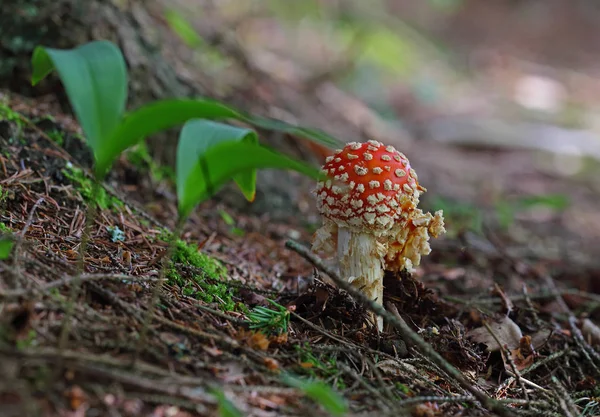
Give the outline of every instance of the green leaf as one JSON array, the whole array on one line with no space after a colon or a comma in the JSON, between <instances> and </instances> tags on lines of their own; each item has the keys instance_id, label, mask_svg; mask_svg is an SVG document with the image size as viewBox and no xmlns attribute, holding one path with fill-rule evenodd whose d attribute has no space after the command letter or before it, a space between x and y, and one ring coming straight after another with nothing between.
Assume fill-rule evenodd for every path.
<instances>
[{"instance_id":1,"label":"green leaf","mask_svg":"<svg viewBox=\"0 0 600 417\"><path fill-rule=\"evenodd\" d=\"M293 170L317 179L324 177L317 169L306 164L295 160L263 146L247 143L243 141L225 142L209 148L197 161L186 177L177 176L179 205L179 215L186 218L197 204L212 196L218 189L237 175L252 169L273 168ZM186 170L178 171L185 174Z\"/></svg>"},{"instance_id":2,"label":"green leaf","mask_svg":"<svg viewBox=\"0 0 600 417\"><path fill-rule=\"evenodd\" d=\"M343 397L332 389L331 387L320 381L306 380L295 378L287 375L283 380L289 385L299 389L304 392L305 395L322 406L331 414L335 416L341 416L347 412L347 405Z\"/></svg>"},{"instance_id":3,"label":"green leaf","mask_svg":"<svg viewBox=\"0 0 600 417\"><path fill-rule=\"evenodd\" d=\"M39 46L35 49L32 58L33 74L31 79L34 86L55 69L64 85L70 103L92 149L95 156L102 152L107 140L120 122L124 112L127 96L127 75L126 64L119 48L109 41L94 41L73 49L67 50L54 49Z\"/></svg>"},{"instance_id":4,"label":"green leaf","mask_svg":"<svg viewBox=\"0 0 600 417\"><path fill-rule=\"evenodd\" d=\"M14 241L8 236L1 236L0 239L0 260L5 260L9 257L11 252L14 245Z\"/></svg>"},{"instance_id":5,"label":"green leaf","mask_svg":"<svg viewBox=\"0 0 600 417\"><path fill-rule=\"evenodd\" d=\"M170 28L185 42L187 46L194 48L200 46L203 42L201 38L196 31L188 21L178 12L174 10L169 10L165 13L165 17Z\"/></svg>"},{"instance_id":6,"label":"green leaf","mask_svg":"<svg viewBox=\"0 0 600 417\"><path fill-rule=\"evenodd\" d=\"M177 189L179 196L184 194L185 181L188 177L200 158L213 146L226 142L242 142L258 146L258 137L254 131L247 129L205 120L192 120L185 124L180 134L177 150ZM256 188L256 169L250 169L232 176L234 180L248 201L254 201ZM222 163L228 163L226 158Z\"/></svg>"},{"instance_id":7,"label":"green leaf","mask_svg":"<svg viewBox=\"0 0 600 417\"><path fill-rule=\"evenodd\" d=\"M212 388L211 392L217 400L218 404L218 411L219 417L242 417L241 413L235 406L225 395L222 391L215 388Z\"/></svg>"},{"instance_id":8,"label":"green leaf","mask_svg":"<svg viewBox=\"0 0 600 417\"><path fill-rule=\"evenodd\" d=\"M167 99L148 104L136 110L127 116L117 129L96 159L96 176L102 176L106 173L117 156L126 149L136 144L150 135L182 124L192 119L225 120L237 120L266 129L279 131L300 136L332 148L341 146L341 142L320 131L292 126L283 122L247 115L221 103L210 99Z\"/></svg>"},{"instance_id":9,"label":"green leaf","mask_svg":"<svg viewBox=\"0 0 600 417\"><path fill-rule=\"evenodd\" d=\"M556 211L562 211L566 209L570 205L569 199L567 196L560 194L548 194L544 195L538 195L530 196L522 198L518 201L518 205L525 208L529 208L535 206L543 206L547 207Z\"/></svg>"}]
</instances>

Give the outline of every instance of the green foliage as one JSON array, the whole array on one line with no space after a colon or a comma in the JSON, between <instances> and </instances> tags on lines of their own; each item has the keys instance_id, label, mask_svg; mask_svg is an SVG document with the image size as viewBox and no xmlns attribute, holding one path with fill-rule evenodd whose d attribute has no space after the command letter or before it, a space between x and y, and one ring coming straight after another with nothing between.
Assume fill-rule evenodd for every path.
<instances>
[{"instance_id":1,"label":"green foliage","mask_svg":"<svg viewBox=\"0 0 600 417\"><path fill-rule=\"evenodd\" d=\"M63 147L64 143L64 138L63 133L56 129L54 129L46 133L49 138L59 146Z\"/></svg>"},{"instance_id":2,"label":"green foliage","mask_svg":"<svg viewBox=\"0 0 600 417\"><path fill-rule=\"evenodd\" d=\"M165 17L170 28L191 48L196 48L202 45L203 43L202 39L191 25L181 14L174 10L169 10L165 13Z\"/></svg>"},{"instance_id":3,"label":"green foliage","mask_svg":"<svg viewBox=\"0 0 600 417\"><path fill-rule=\"evenodd\" d=\"M62 171L64 176L71 181L71 182L86 202L94 202L102 209L115 209L123 207L123 202L117 198L107 193L104 188L100 187L96 196L94 198L94 187L93 180L87 176L82 169L68 163L66 167Z\"/></svg>"},{"instance_id":4,"label":"green foliage","mask_svg":"<svg viewBox=\"0 0 600 417\"><path fill-rule=\"evenodd\" d=\"M331 414L335 416L340 416L345 414L349 410L343 397L332 389L331 387L320 381L300 379L290 376L285 376L284 381L289 385L299 389L308 397L320 405Z\"/></svg>"},{"instance_id":5,"label":"green foliage","mask_svg":"<svg viewBox=\"0 0 600 417\"><path fill-rule=\"evenodd\" d=\"M277 309L271 309L262 306L258 306L252 309L247 315L250 322L250 329L261 331L266 334L270 333L281 334L287 333L289 324L290 312L283 306L273 301L269 300L269 302Z\"/></svg>"},{"instance_id":6,"label":"green foliage","mask_svg":"<svg viewBox=\"0 0 600 417\"><path fill-rule=\"evenodd\" d=\"M258 135L250 129L241 128L205 120L193 120L186 123L181 132L177 150L177 157L176 176L178 180L177 185L177 191L181 201L185 201L186 191L186 181L198 163L211 147L228 142L239 142L254 146L258 146ZM234 180L248 201L254 201L256 189L256 169L251 168L228 177ZM221 160L227 165L232 165L236 163L236 159L224 158ZM207 177L206 184L211 180ZM206 176L211 174L205 171ZM193 177L196 182L198 177Z\"/></svg>"},{"instance_id":7,"label":"green foliage","mask_svg":"<svg viewBox=\"0 0 600 417\"><path fill-rule=\"evenodd\" d=\"M183 124L193 119L223 120L232 119L263 128L302 136L331 147L336 147L341 143L322 132L291 126L283 122L248 115L213 100L203 99L169 99L148 104L128 114L124 114L127 96L128 83L125 61L119 49L109 41L96 41L68 50L63 50L41 47L36 47L32 59L33 71L32 82L35 86L55 68L65 86L69 100L84 131L95 158L95 176L97 180L103 178L116 158L125 150L139 143L149 135ZM273 151L256 146L252 154L246 155L248 147L258 144L258 139L255 132L220 124L196 120L185 126L180 140L178 156L185 156L184 160L178 162L177 188L180 195L180 215L185 218L198 202L211 196L219 186L232 179L237 182L245 196L251 200L254 195L257 168L293 169L316 178L318 171ZM226 141L236 142L236 146L230 146L225 152L215 152L208 156L215 146ZM215 165L228 166L226 170L215 169Z\"/></svg>"},{"instance_id":8,"label":"green foliage","mask_svg":"<svg viewBox=\"0 0 600 417\"><path fill-rule=\"evenodd\" d=\"M177 239L175 249L166 276L168 282L181 288L183 294L203 301L207 303L218 303L220 308L225 311L234 310L236 306L233 298L235 291L223 281L227 272L226 268L217 260L206 255L198 251L197 247L182 240ZM203 272L195 274L190 278L184 278L177 271L176 264L180 264L194 267Z\"/></svg>"},{"instance_id":9,"label":"green foliage","mask_svg":"<svg viewBox=\"0 0 600 417\"><path fill-rule=\"evenodd\" d=\"M240 229L241 228L236 227L236 222L234 218L226 211L222 209L221 208L218 212L221 218L224 222L226 225L230 226L230 232L235 235L240 237L245 235L245 234L244 230Z\"/></svg>"},{"instance_id":10,"label":"green foliage","mask_svg":"<svg viewBox=\"0 0 600 417\"><path fill-rule=\"evenodd\" d=\"M436 196L432 199L431 206L436 210L443 210L446 224L449 234L454 235L457 233L466 229L480 234L482 233L483 219L483 212L478 208L471 204Z\"/></svg>"},{"instance_id":11,"label":"green foliage","mask_svg":"<svg viewBox=\"0 0 600 417\"><path fill-rule=\"evenodd\" d=\"M0 222L0 232L7 234L12 232L12 230L2 222Z\"/></svg>"},{"instance_id":12,"label":"green foliage","mask_svg":"<svg viewBox=\"0 0 600 417\"><path fill-rule=\"evenodd\" d=\"M211 147L196 163L186 177L180 177L179 172L184 175L185 171L178 171L177 182L178 180L179 210L180 216L186 217L198 203L210 197L231 178L250 169L263 168L270 168L291 169L319 179L321 175L315 168L279 154L264 146L240 142L234 143L228 142ZM189 130L184 133L192 135Z\"/></svg>"},{"instance_id":13,"label":"green foliage","mask_svg":"<svg viewBox=\"0 0 600 417\"><path fill-rule=\"evenodd\" d=\"M149 172L154 182L159 182L165 180L175 183L175 172L170 166L162 165L156 162L149 153L148 148L145 142L141 142L126 150L126 156L128 161L142 172Z\"/></svg>"},{"instance_id":14,"label":"green foliage","mask_svg":"<svg viewBox=\"0 0 600 417\"><path fill-rule=\"evenodd\" d=\"M241 413L235 406L225 395L223 391L219 389L213 388L211 392L217 400L218 404L218 413L219 417L242 417Z\"/></svg>"},{"instance_id":15,"label":"green foliage","mask_svg":"<svg viewBox=\"0 0 600 417\"><path fill-rule=\"evenodd\" d=\"M124 112L127 98L127 73L125 61L118 47L107 41L94 41L70 50L62 50L50 48L38 47L34 50L32 61L33 67L32 84L36 84L48 75L53 69L57 71L64 85L71 105L86 135L87 141L96 156L106 145L113 132L120 123Z\"/></svg>"},{"instance_id":16,"label":"green foliage","mask_svg":"<svg viewBox=\"0 0 600 417\"><path fill-rule=\"evenodd\" d=\"M13 239L9 236L0 236L0 260L5 260L9 257L14 245L14 243Z\"/></svg>"}]
</instances>

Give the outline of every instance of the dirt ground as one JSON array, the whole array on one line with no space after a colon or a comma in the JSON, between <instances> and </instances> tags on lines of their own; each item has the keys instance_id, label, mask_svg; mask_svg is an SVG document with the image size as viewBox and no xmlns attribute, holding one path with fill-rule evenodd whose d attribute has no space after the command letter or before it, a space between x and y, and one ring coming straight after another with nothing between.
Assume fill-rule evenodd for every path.
<instances>
[{"instance_id":1,"label":"dirt ground","mask_svg":"<svg viewBox=\"0 0 600 417\"><path fill-rule=\"evenodd\" d=\"M81 292L77 300L71 334L66 350L56 348L72 282L84 222L86 190L85 175L75 175L77 167L89 168L90 158L73 121L64 115L41 113L30 100L4 95L6 107L14 111L0 121L2 227L19 238L11 259L2 263L0 368L1 416L44 415L186 416L191 415L328 415L327 405L284 379L286 374L321 380L341 394L351 415L475 416L480 415L598 415L599 333L600 304L594 207L598 190L585 181L575 182L533 172L532 154L455 148L424 142L408 151L428 191L425 207L438 208L443 195L449 234L433 244L433 252L413 276L386 275L386 298L410 327L409 333L390 324L381 335L363 324L367 311L298 254L284 246L289 238L306 245L319 221L313 208L305 208L307 220L282 223L233 211L218 201L205 202L187 223L183 237L192 249L210 257L181 256L172 267L176 277L165 284L145 342L134 366L132 360L161 257L166 250L165 229L172 229L177 207L170 187L124 157L114 169L93 227ZM494 218L494 197L499 193L507 196L565 192L573 203L561 212L527 209L501 228ZM248 316L256 306L273 307L269 299L285 307L290 323L285 332L251 329ZM218 260L227 272L218 275L210 258ZM473 388L494 402L488 403L473 395ZM470 227L482 215L482 229ZM451 372L456 367L465 379L460 380ZM219 402L215 389L229 400ZM414 335L429 347L414 344Z\"/></svg>"},{"instance_id":2,"label":"dirt ground","mask_svg":"<svg viewBox=\"0 0 600 417\"><path fill-rule=\"evenodd\" d=\"M385 274L386 328L380 333L365 325L371 308L342 290L329 264L304 253L321 222L309 180L287 176L274 193L281 202L259 197L253 206L241 205L230 187L199 207L186 224L154 311L148 309L178 210L169 171L149 163L140 149L120 158L102 188L85 261L85 269L65 349L58 348L75 281L78 255L92 188L88 173L92 161L76 122L46 98L29 99L7 91L0 92L0 234L11 234L16 242L9 259L0 262L0 416L186 416L452 416L600 416L600 310L600 169L597 161L512 146L491 146L485 142L440 141L382 123L359 102L326 81L309 90L287 61L268 61L273 73L263 69L260 84L236 73L236 82L250 84L239 101L264 115L292 117L290 121L326 129L345 140L371 137L397 146L409 157L427 191L421 200L424 210L445 210L447 235L432 241L432 252L414 274ZM403 103L402 115L425 126L453 112ZM511 72L481 81L474 95L495 89L508 91L518 76ZM253 319L260 312L270 311L268 326ZM568 173L573 163L585 165L576 176ZM148 323L143 345L137 344ZM273 22L256 19L269 29ZM315 159L325 157L313 148Z\"/></svg>"}]
</instances>

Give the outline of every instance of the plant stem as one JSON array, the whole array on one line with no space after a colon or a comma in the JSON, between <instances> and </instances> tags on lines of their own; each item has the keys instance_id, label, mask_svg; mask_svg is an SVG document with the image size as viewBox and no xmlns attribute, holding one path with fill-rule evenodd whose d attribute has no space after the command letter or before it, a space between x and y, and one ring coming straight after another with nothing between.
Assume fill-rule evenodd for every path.
<instances>
[{"instance_id":1,"label":"plant stem","mask_svg":"<svg viewBox=\"0 0 600 417\"><path fill-rule=\"evenodd\" d=\"M81 285L81 277L85 270L85 255L90 238L91 229L94 222L97 210L97 202L101 185L99 181L94 178L92 189L91 198L87 206L85 224L82 234L78 255L78 259L76 273L71 285L71 290L67 301L63 323L59 339L58 347L59 351L63 351L67 343L71 329L71 322L73 315L75 306L75 302L78 296Z\"/></svg>"},{"instance_id":2,"label":"plant stem","mask_svg":"<svg viewBox=\"0 0 600 417\"><path fill-rule=\"evenodd\" d=\"M172 234L165 254L162 259L161 269L159 275L158 281L154 286L151 296L151 300L142 326L132 361L132 366L134 366L145 343L150 324L157 304L159 300L160 291L163 285L168 267L177 244L178 239L183 229L186 218L180 218Z\"/></svg>"}]
</instances>

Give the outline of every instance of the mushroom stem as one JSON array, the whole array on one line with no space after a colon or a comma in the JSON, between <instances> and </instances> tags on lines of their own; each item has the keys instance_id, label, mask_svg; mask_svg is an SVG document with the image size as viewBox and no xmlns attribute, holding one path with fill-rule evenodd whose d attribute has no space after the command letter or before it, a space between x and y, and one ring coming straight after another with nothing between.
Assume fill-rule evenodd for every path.
<instances>
[{"instance_id":1,"label":"mushroom stem","mask_svg":"<svg viewBox=\"0 0 600 417\"><path fill-rule=\"evenodd\" d=\"M340 272L343 278L347 279L352 286L358 289L371 299L381 305L383 304L383 289L384 263L385 247L377 239L373 234L356 232L344 227L340 227L338 231L338 243L337 247L340 264ZM381 317L376 317L377 326L381 332L383 329L383 321Z\"/></svg>"}]
</instances>

